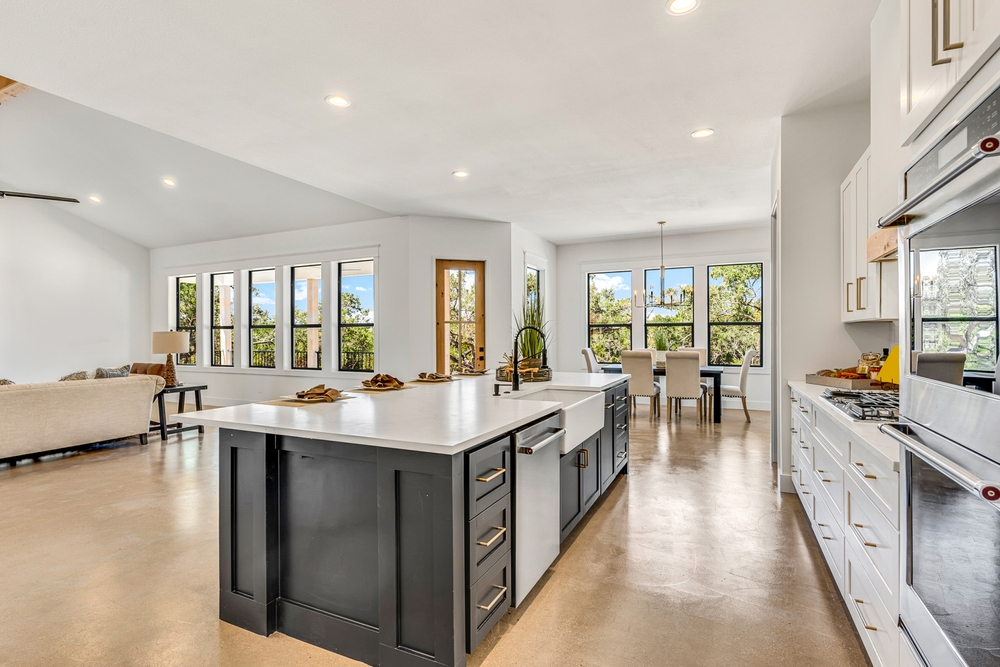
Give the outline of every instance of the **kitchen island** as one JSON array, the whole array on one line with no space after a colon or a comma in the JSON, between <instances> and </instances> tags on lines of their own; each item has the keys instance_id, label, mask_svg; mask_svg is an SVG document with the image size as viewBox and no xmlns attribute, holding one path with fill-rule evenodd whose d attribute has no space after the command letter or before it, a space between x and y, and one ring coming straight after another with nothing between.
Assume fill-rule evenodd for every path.
<instances>
[{"instance_id":1,"label":"kitchen island","mask_svg":"<svg viewBox=\"0 0 1000 667\"><path fill-rule=\"evenodd\" d=\"M519 400L493 396L493 378L466 378L443 384L413 384L395 392L354 394L354 398L334 403L297 406L251 404L183 414L184 423L219 427L220 511L220 619L265 636L277 631L372 665L461 665L510 605L514 563L512 544L516 514L511 492L516 480L512 434L559 414L563 404L523 396L546 388L601 393L622 386L627 377L580 373L555 373L552 382L523 385Z\"/></svg>"}]
</instances>

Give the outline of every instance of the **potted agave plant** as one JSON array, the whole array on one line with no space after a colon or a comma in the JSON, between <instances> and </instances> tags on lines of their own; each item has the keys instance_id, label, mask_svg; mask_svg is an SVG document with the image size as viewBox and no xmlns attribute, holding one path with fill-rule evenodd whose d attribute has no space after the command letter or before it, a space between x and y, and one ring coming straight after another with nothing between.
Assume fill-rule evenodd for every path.
<instances>
[{"instance_id":1,"label":"potted agave plant","mask_svg":"<svg viewBox=\"0 0 1000 667\"><path fill-rule=\"evenodd\" d=\"M653 345L655 352L657 366L665 366L665 352L669 349L668 340L666 333L662 327L656 327L653 332Z\"/></svg>"},{"instance_id":2,"label":"potted agave plant","mask_svg":"<svg viewBox=\"0 0 1000 667\"><path fill-rule=\"evenodd\" d=\"M534 330L529 329L522 332L519 339L519 368L530 368L537 369L541 367L542 352L545 347L544 337ZM535 327L546 335L548 334L548 323L545 319L544 312L544 304L540 295L532 295L524 299L520 316L515 314L516 331L528 326Z\"/></svg>"}]
</instances>

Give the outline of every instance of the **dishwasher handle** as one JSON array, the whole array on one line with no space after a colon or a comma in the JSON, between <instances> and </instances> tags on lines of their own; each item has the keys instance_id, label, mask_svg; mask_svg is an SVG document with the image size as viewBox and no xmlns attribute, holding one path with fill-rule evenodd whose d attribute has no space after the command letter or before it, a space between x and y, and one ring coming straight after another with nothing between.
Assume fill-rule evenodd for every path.
<instances>
[{"instance_id":1,"label":"dishwasher handle","mask_svg":"<svg viewBox=\"0 0 1000 667\"><path fill-rule=\"evenodd\" d=\"M557 429L550 429L550 434L537 443L526 446L519 446L516 453L529 455L533 454L542 448L560 438L566 434L566 428L559 428Z\"/></svg>"}]
</instances>

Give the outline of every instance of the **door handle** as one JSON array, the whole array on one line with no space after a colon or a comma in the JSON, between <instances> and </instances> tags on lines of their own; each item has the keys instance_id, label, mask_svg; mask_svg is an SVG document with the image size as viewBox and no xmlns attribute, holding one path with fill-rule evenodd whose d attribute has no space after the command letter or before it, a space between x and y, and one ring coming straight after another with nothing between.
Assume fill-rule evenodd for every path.
<instances>
[{"instance_id":1,"label":"door handle","mask_svg":"<svg viewBox=\"0 0 1000 667\"><path fill-rule=\"evenodd\" d=\"M484 542L482 541L477 541L477 544L481 546L488 547L492 545L497 539L506 533L507 527L497 526L492 527L498 531L490 540Z\"/></svg>"},{"instance_id":2,"label":"door handle","mask_svg":"<svg viewBox=\"0 0 1000 667\"><path fill-rule=\"evenodd\" d=\"M865 629L872 631L878 631L877 627L870 625L865 621L860 605L865 603L864 600L854 598L853 601L855 605L858 615L861 619Z\"/></svg>"},{"instance_id":3,"label":"door handle","mask_svg":"<svg viewBox=\"0 0 1000 667\"><path fill-rule=\"evenodd\" d=\"M507 587L498 585L493 586L501 591L496 596L487 606L477 605L477 608L487 611L490 611L495 605L498 602L503 598L507 591Z\"/></svg>"},{"instance_id":4,"label":"door handle","mask_svg":"<svg viewBox=\"0 0 1000 667\"><path fill-rule=\"evenodd\" d=\"M846 312L850 313L855 311L851 307L850 288L853 283L849 282L846 285L845 294L846 308Z\"/></svg>"},{"instance_id":5,"label":"door handle","mask_svg":"<svg viewBox=\"0 0 1000 667\"><path fill-rule=\"evenodd\" d=\"M931 5L932 16L931 19L931 46L932 66L944 65L951 62L951 58L947 57L940 57L939 52L938 34L939 28L939 4L938 0L932 0ZM950 27L950 19L946 19L948 27ZM951 3L947 3L949 9Z\"/></svg>"},{"instance_id":6,"label":"door handle","mask_svg":"<svg viewBox=\"0 0 1000 667\"><path fill-rule=\"evenodd\" d=\"M877 548L878 544L868 541L867 542L861 534L859 529L864 527L862 524L852 523L851 528L860 542L866 547Z\"/></svg>"},{"instance_id":7,"label":"door handle","mask_svg":"<svg viewBox=\"0 0 1000 667\"><path fill-rule=\"evenodd\" d=\"M951 0L943 0L943 35L944 41L943 50L946 51L957 49L964 47L964 42L951 42Z\"/></svg>"},{"instance_id":8,"label":"door handle","mask_svg":"<svg viewBox=\"0 0 1000 667\"><path fill-rule=\"evenodd\" d=\"M582 469L589 467L589 449L584 448L578 454L578 467ZM579 462L579 456L583 454L583 462Z\"/></svg>"},{"instance_id":9,"label":"door handle","mask_svg":"<svg viewBox=\"0 0 1000 667\"><path fill-rule=\"evenodd\" d=\"M539 442L528 446L523 446L518 448L518 453L530 455L535 453L540 449L566 434L566 429L561 428L553 430L550 435Z\"/></svg>"},{"instance_id":10,"label":"door handle","mask_svg":"<svg viewBox=\"0 0 1000 667\"><path fill-rule=\"evenodd\" d=\"M476 477L476 481L483 482L489 482L495 479L506 472L506 468L500 467L498 468L492 468L495 472L487 477Z\"/></svg>"},{"instance_id":11,"label":"door handle","mask_svg":"<svg viewBox=\"0 0 1000 667\"><path fill-rule=\"evenodd\" d=\"M860 311L865 310L867 308L862 306L862 283L865 279L865 277L859 277L857 281L856 294L856 310Z\"/></svg>"}]
</instances>

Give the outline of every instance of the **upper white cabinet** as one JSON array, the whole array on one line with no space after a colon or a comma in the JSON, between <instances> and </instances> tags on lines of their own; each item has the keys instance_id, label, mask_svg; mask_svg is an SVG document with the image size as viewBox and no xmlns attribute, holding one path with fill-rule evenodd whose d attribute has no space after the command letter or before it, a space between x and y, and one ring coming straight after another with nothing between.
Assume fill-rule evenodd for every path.
<instances>
[{"instance_id":1,"label":"upper white cabinet","mask_svg":"<svg viewBox=\"0 0 1000 667\"><path fill-rule=\"evenodd\" d=\"M871 208L871 148L864 153L841 187L841 235L842 239L841 256L842 263L841 318L843 322L898 319L898 309L897 262L867 262L867 241L869 236L876 231L878 214Z\"/></svg>"},{"instance_id":2,"label":"upper white cabinet","mask_svg":"<svg viewBox=\"0 0 1000 667\"><path fill-rule=\"evenodd\" d=\"M1000 47L1000 0L900 0L900 25L902 33L902 53L900 95L901 143L907 146L924 129Z\"/></svg>"}]
</instances>

